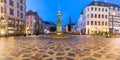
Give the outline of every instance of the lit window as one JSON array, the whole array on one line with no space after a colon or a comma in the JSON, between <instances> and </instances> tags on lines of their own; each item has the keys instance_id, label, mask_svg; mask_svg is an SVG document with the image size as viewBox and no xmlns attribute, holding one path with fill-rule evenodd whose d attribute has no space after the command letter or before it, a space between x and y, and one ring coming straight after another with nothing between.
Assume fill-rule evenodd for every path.
<instances>
[{"instance_id":1,"label":"lit window","mask_svg":"<svg viewBox=\"0 0 120 60\"><path fill-rule=\"evenodd\" d=\"M106 14L105 16L106 20L108 16Z\"/></svg>"},{"instance_id":2,"label":"lit window","mask_svg":"<svg viewBox=\"0 0 120 60\"><path fill-rule=\"evenodd\" d=\"M100 21L98 23L100 26Z\"/></svg>"},{"instance_id":3,"label":"lit window","mask_svg":"<svg viewBox=\"0 0 120 60\"><path fill-rule=\"evenodd\" d=\"M105 22L106 27L107 26L107 22Z\"/></svg>"},{"instance_id":4,"label":"lit window","mask_svg":"<svg viewBox=\"0 0 120 60\"><path fill-rule=\"evenodd\" d=\"M102 25L104 25L104 22L102 22Z\"/></svg>"}]
</instances>

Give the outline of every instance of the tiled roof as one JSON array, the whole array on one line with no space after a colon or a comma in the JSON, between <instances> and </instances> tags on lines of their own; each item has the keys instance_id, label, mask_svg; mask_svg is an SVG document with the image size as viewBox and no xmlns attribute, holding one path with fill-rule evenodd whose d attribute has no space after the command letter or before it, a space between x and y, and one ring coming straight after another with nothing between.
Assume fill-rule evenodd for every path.
<instances>
[{"instance_id":1,"label":"tiled roof","mask_svg":"<svg viewBox=\"0 0 120 60\"><path fill-rule=\"evenodd\" d=\"M92 2L87 6L98 6L111 7L112 5L113 8L118 7L116 8L120 8L120 5L115 4L106 2L98 1L94 1Z\"/></svg>"},{"instance_id":2,"label":"tiled roof","mask_svg":"<svg viewBox=\"0 0 120 60\"><path fill-rule=\"evenodd\" d=\"M113 7L114 10L116 7L120 9L120 5L115 4L106 2L98 1L93 1L88 5L86 6L98 6L109 7ZM83 14L83 10L85 9L83 9L80 14Z\"/></svg>"}]
</instances>

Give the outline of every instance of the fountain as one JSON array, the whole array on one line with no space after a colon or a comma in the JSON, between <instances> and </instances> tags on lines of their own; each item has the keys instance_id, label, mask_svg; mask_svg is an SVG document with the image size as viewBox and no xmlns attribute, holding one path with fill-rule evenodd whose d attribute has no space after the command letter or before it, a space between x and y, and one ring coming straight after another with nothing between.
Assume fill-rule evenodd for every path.
<instances>
[{"instance_id":1,"label":"fountain","mask_svg":"<svg viewBox=\"0 0 120 60\"><path fill-rule=\"evenodd\" d=\"M58 17L57 22L56 30L56 34L54 34L50 37L53 38L70 38L70 35L68 34L63 34L62 29L62 24L63 20L61 18L62 15L60 9L57 14Z\"/></svg>"}]
</instances>

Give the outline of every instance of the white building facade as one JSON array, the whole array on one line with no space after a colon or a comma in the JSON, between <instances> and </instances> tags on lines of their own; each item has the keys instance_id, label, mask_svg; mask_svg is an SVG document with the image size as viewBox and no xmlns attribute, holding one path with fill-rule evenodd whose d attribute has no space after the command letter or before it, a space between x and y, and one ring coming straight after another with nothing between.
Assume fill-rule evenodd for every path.
<instances>
[{"instance_id":1,"label":"white building facade","mask_svg":"<svg viewBox=\"0 0 120 60\"><path fill-rule=\"evenodd\" d=\"M120 14L120 6L118 5L113 4L104 2L96 1L94 1L88 5L82 12L80 17L76 25L77 26L81 26L76 28L79 29L80 29L81 33L86 34L93 34L101 32L111 32L112 29L114 33L120 33L120 21L119 23L120 19L120 16L119 18Z\"/></svg>"}]
</instances>

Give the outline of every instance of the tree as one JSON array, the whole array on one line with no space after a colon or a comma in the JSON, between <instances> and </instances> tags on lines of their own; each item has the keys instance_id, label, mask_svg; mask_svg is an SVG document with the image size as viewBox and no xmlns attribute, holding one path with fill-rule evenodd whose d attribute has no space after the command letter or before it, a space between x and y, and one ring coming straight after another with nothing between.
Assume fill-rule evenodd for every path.
<instances>
[{"instance_id":1,"label":"tree","mask_svg":"<svg viewBox=\"0 0 120 60\"><path fill-rule=\"evenodd\" d=\"M71 32L71 24L68 24L68 31Z\"/></svg>"},{"instance_id":2,"label":"tree","mask_svg":"<svg viewBox=\"0 0 120 60\"><path fill-rule=\"evenodd\" d=\"M50 27L50 31L53 32L57 31L56 30L56 27Z\"/></svg>"}]
</instances>

